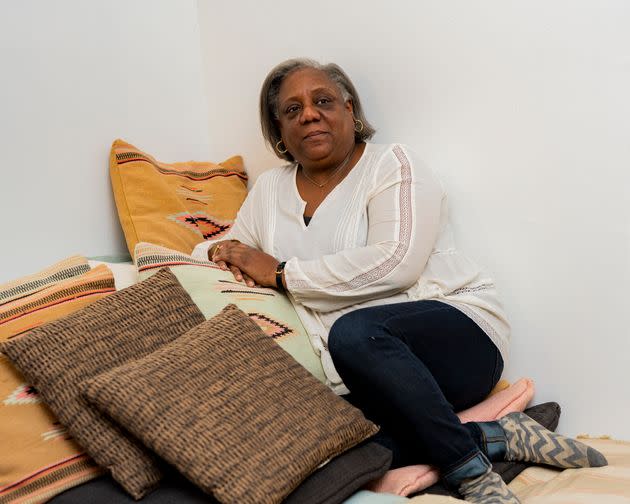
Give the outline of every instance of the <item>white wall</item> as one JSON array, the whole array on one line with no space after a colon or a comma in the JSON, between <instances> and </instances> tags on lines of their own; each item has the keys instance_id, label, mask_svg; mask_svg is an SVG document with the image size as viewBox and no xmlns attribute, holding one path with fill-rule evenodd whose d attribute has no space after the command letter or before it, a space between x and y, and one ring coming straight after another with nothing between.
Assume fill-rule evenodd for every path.
<instances>
[{"instance_id":1,"label":"white wall","mask_svg":"<svg viewBox=\"0 0 630 504\"><path fill-rule=\"evenodd\" d=\"M564 409L560 430L630 438L630 402L627 398L630 313L626 286L630 285L630 48L630 3L623 0L482 0L398 0L391 3L321 0L315 4L294 1L118 0L103 2L24 0L0 3L0 134L0 217L1 243L0 282L22 275L75 252L93 256L125 252L110 190L107 163L110 141L120 136L166 161L189 159L222 159L241 152L253 177L279 161L262 145L257 118L258 88L270 67L288 57L304 55L341 64L356 82L370 118L379 130L375 141L404 141L419 151L444 180L450 194L455 227L461 247L495 274L513 323L513 354L506 377L530 376L538 383L536 401L558 400Z\"/></svg>"},{"instance_id":2,"label":"white wall","mask_svg":"<svg viewBox=\"0 0 630 504\"><path fill-rule=\"evenodd\" d=\"M108 175L108 152L113 139L121 137L165 161L209 158L208 127L202 77L196 1L192 0L111 0L104 2L73 0L1 1L0 32L0 64L3 72L0 81L0 215L1 243L0 282L26 274L71 254L97 255L125 253L126 249L114 206Z\"/></svg>"},{"instance_id":3,"label":"white wall","mask_svg":"<svg viewBox=\"0 0 630 504\"><path fill-rule=\"evenodd\" d=\"M399 0L392 2L319 0L316 4L291 0L214 2L198 0L205 73L211 151L218 158L242 152L249 172L254 175L279 162L263 145L258 126L257 103L259 86L270 68L287 57L306 56L339 63L355 80L369 117L378 130L376 142L403 141L418 150L443 179L450 194L453 219L461 247L495 274L513 325L512 358L505 375L509 378L531 376L537 384L536 402L556 400L564 407L560 428L565 433L609 434L630 440L630 402L628 396L630 341L630 140L630 3L624 1L468 0Z\"/></svg>"}]
</instances>

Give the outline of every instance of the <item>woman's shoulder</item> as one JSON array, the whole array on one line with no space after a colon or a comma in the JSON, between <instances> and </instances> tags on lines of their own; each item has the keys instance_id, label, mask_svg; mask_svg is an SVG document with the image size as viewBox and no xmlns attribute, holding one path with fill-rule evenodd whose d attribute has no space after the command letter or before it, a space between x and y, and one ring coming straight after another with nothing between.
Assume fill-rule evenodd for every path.
<instances>
[{"instance_id":1,"label":"woman's shoulder","mask_svg":"<svg viewBox=\"0 0 630 504\"><path fill-rule=\"evenodd\" d=\"M428 170L427 166L420 155L411 146L401 143L392 143L382 144L368 143L366 147L366 153L368 153L370 160L376 168L385 169L390 168L397 169L402 165L411 167L413 169Z\"/></svg>"}]
</instances>

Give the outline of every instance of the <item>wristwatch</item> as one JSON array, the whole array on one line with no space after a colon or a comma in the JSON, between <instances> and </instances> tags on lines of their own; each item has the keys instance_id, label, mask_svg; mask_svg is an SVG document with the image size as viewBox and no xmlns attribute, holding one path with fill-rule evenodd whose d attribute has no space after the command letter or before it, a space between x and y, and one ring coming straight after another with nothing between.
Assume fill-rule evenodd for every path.
<instances>
[{"instance_id":1,"label":"wristwatch","mask_svg":"<svg viewBox=\"0 0 630 504\"><path fill-rule=\"evenodd\" d=\"M285 261L279 263L276 269L275 274L276 282L276 286L279 291L283 292L286 290L282 281L282 276L286 263Z\"/></svg>"}]
</instances>

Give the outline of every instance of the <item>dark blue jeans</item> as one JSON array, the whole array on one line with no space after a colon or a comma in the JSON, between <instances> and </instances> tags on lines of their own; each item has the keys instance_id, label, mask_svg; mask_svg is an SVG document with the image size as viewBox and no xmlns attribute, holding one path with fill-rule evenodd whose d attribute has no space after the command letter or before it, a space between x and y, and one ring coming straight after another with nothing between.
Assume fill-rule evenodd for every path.
<instances>
[{"instance_id":1,"label":"dark blue jeans","mask_svg":"<svg viewBox=\"0 0 630 504\"><path fill-rule=\"evenodd\" d=\"M438 301L415 301L360 309L349 313L337 320L331 329L328 344L335 366L351 393L345 398L362 410L367 417L382 427L374 439L394 452L393 467L423 463L434 464L446 474L460 467L483 451L483 437L476 423L462 424L455 413L481 401L486 397L500 378L503 368L503 361L496 347L476 323L456 308Z\"/></svg>"}]
</instances>

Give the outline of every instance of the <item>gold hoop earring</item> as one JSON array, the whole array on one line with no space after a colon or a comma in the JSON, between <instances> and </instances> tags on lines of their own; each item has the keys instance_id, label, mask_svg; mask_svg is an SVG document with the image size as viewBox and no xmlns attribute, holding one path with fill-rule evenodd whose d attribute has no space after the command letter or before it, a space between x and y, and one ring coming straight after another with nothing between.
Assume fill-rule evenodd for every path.
<instances>
[{"instance_id":1,"label":"gold hoop earring","mask_svg":"<svg viewBox=\"0 0 630 504\"><path fill-rule=\"evenodd\" d=\"M282 144L284 145L282 140L280 140L275 144L275 148L278 153L283 154L287 153L288 151L288 150L285 145L283 150L280 149L280 144Z\"/></svg>"},{"instance_id":2,"label":"gold hoop earring","mask_svg":"<svg viewBox=\"0 0 630 504\"><path fill-rule=\"evenodd\" d=\"M359 133L363 131L364 127L364 125L362 121L358 119L355 119L354 122L354 130Z\"/></svg>"}]
</instances>

